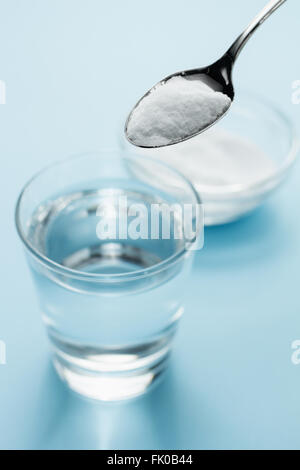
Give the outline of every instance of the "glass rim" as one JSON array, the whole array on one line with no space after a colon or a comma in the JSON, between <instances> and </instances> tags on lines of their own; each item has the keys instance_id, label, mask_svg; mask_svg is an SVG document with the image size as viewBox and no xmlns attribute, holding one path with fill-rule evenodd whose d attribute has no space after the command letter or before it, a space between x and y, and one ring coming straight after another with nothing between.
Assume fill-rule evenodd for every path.
<instances>
[{"instance_id":1,"label":"glass rim","mask_svg":"<svg viewBox=\"0 0 300 470\"><path fill-rule=\"evenodd\" d=\"M83 159L88 157L110 153L119 153L122 159L134 161L140 160L141 158L158 166L163 167L183 181L194 198L196 204L201 205L201 200L199 195L192 183L185 176L175 169L167 164L155 158L136 155L117 147L109 147L94 151L70 155L62 159L52 162L34 174L25 184L21 190L18 197L15 208L15 223L18 235L25 247L29 252L41 265L45 266L52 271L80 280L99 282L116 282L133 280L159 273L178 261L187 253L196 240L199 233L199 228L197 227L197 236L192 240L185 242L183 248L171 256L152 266L134 271L122 273L108 274L104 274L90 273L66 267L39 252L29 241L22 227L20 213L22 201L27 191L36 180L50 170L78 159Z\"/></svg>"}]
</instances>

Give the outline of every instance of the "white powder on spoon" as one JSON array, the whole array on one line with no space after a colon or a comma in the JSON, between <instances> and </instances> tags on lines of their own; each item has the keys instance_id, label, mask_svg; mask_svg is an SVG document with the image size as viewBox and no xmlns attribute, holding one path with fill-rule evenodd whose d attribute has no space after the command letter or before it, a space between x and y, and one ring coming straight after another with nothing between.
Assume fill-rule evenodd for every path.
<instances>
[{"instance_id":1,"label":"white powder on spoon","mask_svg":"<svg viewBox=\"0 0 300 470\"><path fill-rule=\"evenodd\" d=\"M163 85L160 84L151 91L140 103L134 110L130 117L127 126L127 135L130 141L137 146L146 147L156 147L163 146L180 141L198 133L215 122L221 116L227 111L231 104L230 98L226 95L220 92L216 92L199 80L188 80L182 76L177 76L170 79Z\"/></svg>"}]
</instances>

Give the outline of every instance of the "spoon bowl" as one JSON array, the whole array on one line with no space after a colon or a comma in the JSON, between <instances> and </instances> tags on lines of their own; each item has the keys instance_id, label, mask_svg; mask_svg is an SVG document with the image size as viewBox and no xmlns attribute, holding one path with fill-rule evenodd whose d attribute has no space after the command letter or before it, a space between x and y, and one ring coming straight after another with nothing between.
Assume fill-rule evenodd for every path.
<instances>
[{"instance_id":1,"label":"spoon bowl","mask_svg":"<svg viewBox=\"0 0 300 470\"><path fill-rule=\"evenodd\" d=\"M125 134L127 139L131 144L143 148L159 148L180 143L198 135L212 126L222 118L229 110L235 95L232 77L233 66L240 52L257 28L278 8L287 0L271 0L241 35L237 39L223 56L211 65L206 67L178 72L163 79L148 91L137 103L127 118L125 126ZM201 85L209 92L202 98L203 104L200 111L205 114L207 107L205 101L217 99L222 95L227 104L219 107L209 116L207 120L199 119L199 123L195 121L193 114L188 115L190 102L178 109L178 100L180 92L173 91L172 99L166 108L166 121L171 119L171 115L177 117L175 132L167 135L160 132L161 123L156 120L156 113L159 107L157 103L153 109L151 119L144 119L148 111L149 99L160 93L159 99L165 99L161 92L174 78L186 79L185 88L189 81L199 84L199 92ZM189 132L181 131L180 118L184 124L189 119L192 124L189 128ZM140 126L136 126L142 116L145 132L138 136ZM154 126L159 138L152 138L151 131Z\"/></svg>"},{"instance_id":2,"label":"spoon bowl","mask_svg":"<svg viewBox=\"0 0 300 470\"><path fill-rule=\"evenodd\" d=\"M209 128L226 115L234 99L234 90L231 79L233 64L231 57L227 52L223 57L213 64L207 67L188 70L175 73L163 79L150 89L138 102L131 112L127 119L125 126L125 134L129 142L132 144L142 148L159 148L180 143L194 137ZM149 95L155 93L159 87L164 86L172 79L176 77L181 77L186 80L200 82L209 87L212 91L226 95L230 100L230 104L221 114L216 117L214 121L201 128L197 129L197 131L185 136L180 136L164 144L150 144L145 141L142 143L137 143L137 141L131 138L129 130L132 119L136 111L139 107Z\"/></svg>"}]
</instances>

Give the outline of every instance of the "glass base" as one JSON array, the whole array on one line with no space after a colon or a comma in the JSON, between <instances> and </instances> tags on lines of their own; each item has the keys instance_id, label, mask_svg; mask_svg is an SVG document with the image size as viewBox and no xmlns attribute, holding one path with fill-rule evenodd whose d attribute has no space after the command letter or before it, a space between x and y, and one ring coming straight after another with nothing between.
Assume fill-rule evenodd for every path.
<instances>
[{"instance_id":1,"label":"glass base","mask_svg":"<svg viewBox=\"0 0 300 470\"><path fill-rule=\"evenodd\" d=\"M151 388L160 380L167 365L173 333L162 339L138 347L107 349L81 347L61 341L51 335L51 341L54 347L54 365L60 377L68 386L73 391L87 398L102 401L119 401L133 398L143 394Z\"/></svg>"}]
</instances>

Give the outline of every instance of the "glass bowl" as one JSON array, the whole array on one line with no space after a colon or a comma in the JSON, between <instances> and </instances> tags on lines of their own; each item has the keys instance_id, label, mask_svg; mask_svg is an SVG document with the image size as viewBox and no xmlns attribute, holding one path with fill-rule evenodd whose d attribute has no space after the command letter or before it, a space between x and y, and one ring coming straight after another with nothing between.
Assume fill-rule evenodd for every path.
<instances>
[{"instance_id":1,"label":"glass bowl","mask_svg":"<svg viewBox=\"0 0 300 470\"><path fill-rule=\"evenodd\" d=\"M296 159L299 148L299 141L293 125L284 113L264 98L249 92L238 93L228 114L210 130L187 142L166 148L153 150L136 148L136 152L142 155L149 155L162 160L175 167L189 178L195 187L204 205L205 219L205 225L218 225L228 223L236 220L260 206L284 180ZM244 177L239 180L239 174L235 173L234 162L230 160L230 146L232 142L226 143L227 149L224 153L224 162L229 158L228 162L233 165L230 170L234 177L222 180L220 170L217 160L211 163L210 178L201 177L201 165L204 155L203 138L207 139L208 133L211 133L210 140L215 135L222 133L242 139L250 145L247 149L247 155L240 156L251 168L251 145L254 152L252 166L259 166L261 157L261 166L263 167L266 157L271 164L267 171L256 171L252 168L252 178L245 178L248 169L244 168ZM192 145L195 159L189 160ZM222 146L219 141L219 160L222 155ZM122 140L122 145L133 147L124 140ZM244 165L242 160L236 160L239 166ZM199 159L197 163L197 145L199 149ZM205 162L209 162L208 154ZM222 158L219 163L224 165ZM247 163L248 153L250 158ZM244 147L240 147L242 153ZM193 167L195 161L197 166Z\"/></svg>"}]
</instances>

